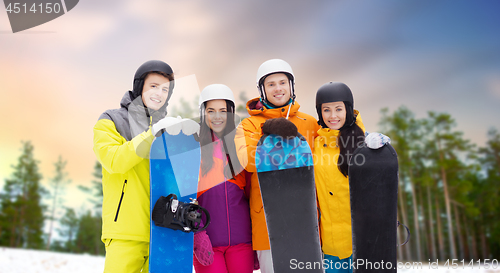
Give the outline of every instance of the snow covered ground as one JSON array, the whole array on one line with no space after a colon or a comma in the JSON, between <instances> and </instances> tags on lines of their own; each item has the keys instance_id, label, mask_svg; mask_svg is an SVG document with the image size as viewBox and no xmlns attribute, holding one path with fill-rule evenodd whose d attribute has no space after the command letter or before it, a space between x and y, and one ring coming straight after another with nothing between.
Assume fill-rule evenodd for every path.
<instances>
[{"instance_id":1,"label":"snow covered ground","mask_svg":"<svg viewBox=\"0 0 500 273\"><path fill-rule=\"evenodd\" d=\"M104 265L104 258L90 255L81 255L62 253L34 250L16 249L0 247L0 273L40 273L44 272L57 273L102 273ZM404 269L405 265L401 263L398 272L409 273L431 272L436 273L487 273L500 272L500 268L492 269L477 268L478 264L474 264L475 268L472 269L465 264L465 269L461 268L454 269L441 266L437 269L429 269L429 264L425 263L417 269ZM408 264L405 267L413 267ZM255 271L255 273L259 273L261 271Z\"/></svg>"},{"instance_id":2,"label":"snow covered ground","mask_svg":"<svg viewBox=\"0 0 500 273\"><path fill-rule=\"evenodd\" d=\"M64 273L85 273L103 272L104 262L104 258L102 257L87 255L81 255L53 252L46 251L6 248L2 247L0 250L0 273L8 272L17 273L39 273L43 272Z\"/></svg>"}]
</instances>

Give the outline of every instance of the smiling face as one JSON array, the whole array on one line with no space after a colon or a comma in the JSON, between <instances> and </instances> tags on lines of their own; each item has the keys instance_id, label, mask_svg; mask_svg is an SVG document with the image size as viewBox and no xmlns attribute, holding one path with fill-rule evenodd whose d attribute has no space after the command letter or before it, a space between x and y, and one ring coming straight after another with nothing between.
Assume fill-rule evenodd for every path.
<instances>
[{"instance_id":1,"label":"smiling face","mask_svg":"<svg viewBox=\"0 0 500 273\"><path fill-rule=\"evenodd\" d=\"M221 99L212 100L208 101L206 105L205 112L206 120L205 118L206 123L218 136L222 133L226 126L227 116L227 108L226 101Z\"/></svg>"},{"instance_id":2,"label":"smiling face","mask_svg":"<svg viewBox=\"0 0 500 273\"><path fill-rule=\"evenodd\" d=\"M321 107L321 111L323 120L326 125L331 129L338 130L345 124L346 114L346 110L344 102L340 101L337 102L323 103Z\"/></svg>"},{"instance_id":3,"label":"smiling face","mask_svg":"<svg viewBox=\"0 0 500 273\"><path fill-rule=\"evenodd\" d=\"M265 78L263 85L267 100L275 106L280 107L287 104L290 99L290 85L288 77L283 73L276 73L270 75Z\"/></svg>"},{"instance_id":4,"label":"smiling face","mask_svg":"<svg viewBox=\"0 0 500 273\"><path fill-rule=\"evenodd\" d=\"M169 89L169 82L168 78L156 73L151 73L146 76L142 92L142 100L145 106L149 108L154 110L158 110L165 104L168 97Z\"/></svg>"}]
</instances>

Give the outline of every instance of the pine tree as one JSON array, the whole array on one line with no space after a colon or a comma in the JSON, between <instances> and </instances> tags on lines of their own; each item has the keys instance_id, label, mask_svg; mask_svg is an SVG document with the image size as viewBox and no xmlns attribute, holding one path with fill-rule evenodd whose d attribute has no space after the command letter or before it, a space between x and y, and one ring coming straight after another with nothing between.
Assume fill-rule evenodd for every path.
<instances>
[{"instance_id":1,"label":"pine tree","mask_svg":"<svg viewBox=\"0 0 500 273\"><path fill-rule=\"evenodd\" d=\"M405 207L410 204L413 214L413 228L412 236L416 237L414 245L416 245L417 260L421 260L421 253L417 195L415 189L415 179L414 174L416 162L414 154L417 149L416 142L422 137L419 133L420 123L414 118L414 114L404 106L400 106L392 115L388 115L388 108L382 109L382 118L379 124L383 126L384 131L391 139L391 144L398 153L399 169L399 176L400 186L398 191L399 199L399 206L401 210L402 220L406 225L410 225L409 218ZM407 259L412 259L411 251L409 246L405 247ZM407 201L405 203L406 198L405 194L408 187L410 190L409 198L411 199L411 203Z\"/></svg>"},{"instance_id":2,"label":"pine tree","mask_svg":"<svg viewBox=\"0 0 500 273\"><path fill-rule=\"evenodd\" d=\"M42 177L38 169L38 161L34 159L33 150L33 146L29 141L22 143L21 155L18 159L18 163L14 166L14 172L11 179L6 179L3 192L0 198L1 210L0 214L2 226L2 233L0 233L0 245L4 245L12 247L18 247L40 249L43 247L43 237L44 211L45 207L41 203L41 195L45 193L44 188L39 184Z\"/></svg>"},{"instance_id":3,"label":"pine tree","mask_svg":"<svg viewBox=\"0 0 500 273\"><path fill-rule=\"evenodd\" d=\"M447 229L449 248L449 258L461 258L457 255L456 246L456 233L453 227L452 205L456 200L460 196L469 191L467 180L463 180L464 170L468 167L460 161L460 153L467 153L472 150L472 146L469 141L462 138L463 133L451 130L456 126L454 119L448 114L442 113L428 112L429 116L425 123L426 130L425 134L428 138L426 145L426 149L429 153L429 159L431 159L439 175L442 186L444 199L447 222ZM460 187L467 187L461 190Z\"/></svg>"},{"instance_id":4,"label":"pine tree","mask_svg":"<svg viewBox=\"0 0 500 273\"><path fill-rule=\"evenodd\" d=\"M64 190L64 187L71 182L67 177L67 173L65 171L65 167L68 161L64 161L60 155L58 161L54 163L55 171L55 176L51 179L50 184L52 191L51 195L52 201L52 205L50 215L47 219L50 221L48 234L47 241L46 249L49 249L51 242L52 237L53 225L55 219L57 208L62 206L63 199L61 196Z\"/></svg>"},{"instance_id":5,"label":"pine tree","mask_svg":"<svg viewBox=\"0 0 500 273\"><path fill-rule=\"evenodd\" d=\"M500 223L498 220L498 211L500 211L500 200L498 196L500 193L500 134L497 130L492 128L488 132L488 140L484 148L479 149L480 160L486 175L481 179L481 183L474 188L476 197L475 200L479 208L481 221L475 225L488 232L478 232L481 239L482 250L485 256L484 258L497 257L500 255Z\"/></svg>"},{"instance_id":6,"label":"pine tree","mask_svg":"<svg viewBox=\"0 0 500 273\"><path fill-rule=\"evenodd\" d=\"M101 233L101 216L97 214L93 216L90 210L86 212L86 213L82 215L78 221L78 232L75 241L77 252L82 253L87 253L97 255L104 255L104 245L100 239Z\"/></svg>"},{"instance_id":7,"label":"pine tree","mask_svg":"<svg viewBox=\"0 0 500 273\"><path fill-rule=\"evenodd\" d=\"M61 237L64 238L63 251L74 253L76 249L75 244L75 239L78 231L79 221L75 211L73 208L66 208L66 211L64 215L60 220L60 228L58 228L58 232Z\"/></svg>"},{"instance_id":8,"label":"pine tree","mask_svg":"<svg viewBox=\"0 0 500 273\"><path fill-rule=\"evenodd\" d=\"M89 211L83 215L78 220L78 232L74 241L77 251L78 252L91 253L97 255L104 255L105 248L100 239L102 228L102 219L100 211L101 211L103 199L102 178L102 165L97 161L95 162L93 175L94 179L90 187L82 186L78 186L81 190L91 195L90 202L94 204L94 208L98 210L93 214Z\"/></svg>"},{"instance_id":9,"label":"pine tree","mask_svg":"<svg viewBox=\"0 0 500 273\"><path fill-rule=\"evenodd\" d=\"M180 116L183 118L190 118L197 119L199 122L199 108L198 104L199 100L199 96L197 96L192 100L191 104L183 98L181 96L181 98L178 104L173 105L172 109L170 112L169 116Z\"/></svg>"},{"instance_id":10,"label":"pine tree","mask_svg":"<svg viewBox=\"0 0 500 273\"><path fill-rule=\"evenodd\" d=\"M239 115L241 119L248 117L249 117L248 110L247 112L246 105L248 99L245 92L243 90L239 95L240 104L236 107L236 111L235 112Z\"/></svg>"},{"instance_id":11,"label":"pine tree","mask_svg":"<svg viewBox=\"0 0 500 273\"><path fill-rule=\"evenodd\" d=\"M86 193L90 194L91 196L92 197L88 200L93 204L94 204L94 208L98 209L99 211L102 207L103 198L102 179L102 166L97 160L94 165L94 170L93 174L94 180L91 181L91 185L90 187L79 185L78 188Z\"/></svg>"},{"instance_id":12,"label":"pine tree","mask_svg":"<svg viewBox=\"0 0 500 273\"><path fill-rule=\"evenodd\" d=\"M479 166L474 163L474 146L462 137L464 133L452 130L456 123L449 114L430 112L428 118L416 120L410 110L403 106L390 115L387 109L382 109L382 119L380 123L383 127L383 132L390 136L392 140L392 144L398 153L400 182L398 201L399 209L403 222L413 222L412 228L412 238L409 247L404 247L406 258L400 250L398 258L408 260L412 259L423 260L429 258L438 259L471 257L476 245L483 249L487 249L489 245L490 225L488 219L483 217L473 221L477 217L478 203L484 203L471 194L480 195L484 188L479 189L477 176L480 172ZM488 250L484 250L483 257L487 257ZM494 160L490 160L491 165L496 164ZM410 253L410 247L416 252ZM497 200L497 198L487 198L491 200ZM488 216L493 219L493 215Z\"/></svg>"}]
</instances>

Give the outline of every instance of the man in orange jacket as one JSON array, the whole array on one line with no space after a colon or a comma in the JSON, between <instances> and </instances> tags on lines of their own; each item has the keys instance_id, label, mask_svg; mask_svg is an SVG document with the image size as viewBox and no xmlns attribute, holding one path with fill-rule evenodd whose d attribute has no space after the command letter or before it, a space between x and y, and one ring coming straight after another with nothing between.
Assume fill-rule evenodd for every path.
<instances>
[{"instance_id":1,"label":"man in orange jacket","mask_svg":"<svg viewBox=\"0 0 500 273\"><path fill-rule=\"evenodd\" d=\"M235 142L238 158L247 171L252 172L251 181L250 204L250 211L252 223L252 240L253 248L257 253L262 273L268 273L273 272L273 267L268 234L255 164L255 155L257 143L263 134L261 127L267 120L281 117L286 118L294 124L297 128L299 133L305 137L311 148L317 135L317 132L320 128L315 118L299 111L300 105L295 101L294 82L294 75L291 66L285 61L278 59L272 59L263 63L259 68L257 74L257 87L260 93L260 98L255 98L247 102L247 110L250 116L241 122L236 131Z\"/></svg>"}]
</instances>

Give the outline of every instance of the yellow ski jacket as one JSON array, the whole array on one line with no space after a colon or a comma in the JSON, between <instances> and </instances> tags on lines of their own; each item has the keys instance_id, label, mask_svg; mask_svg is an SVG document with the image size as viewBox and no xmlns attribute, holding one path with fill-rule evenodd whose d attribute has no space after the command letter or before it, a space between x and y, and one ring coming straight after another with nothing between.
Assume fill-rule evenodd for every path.
<instances>
[{"instance_id":1,"label":"yellow ski jacket","mask_svg":"<svg viewBox=\"0 0 500 273\"><path fill-rule=\"evenodd\" d=\"M102 177L103 195L102 215L103 223L101 240L112 239L132 240L149 242L150 226L150 199L149 150L154 137L151 132L151 120L153 116L148 117L139 113L136 106L134 112L128 92L122 100L122 108L104 112L94 127L93 150L98 160L102 165Z\"/></svg>"},{"instance_id":2,"label":"yellow ski jacket","mask_svg":"<svg viewBox=\"0 0 500 273\"><path fill-rule=\"evenodd\" d=\"M339 259L344 259L352 255L352 241L351 218L350 203L349 180L339 170L337 166L340 150L337 144L337 138L339 134L339 130L332 130L327 128L323 128L318 131L313 150L315 180L320 213L320 229L322 245L322 249L325 254L339 257ZM358 111L354 110L355 117L357 114L356 123L364 132L365 129Z\"/></svg>"}]
</instances>

